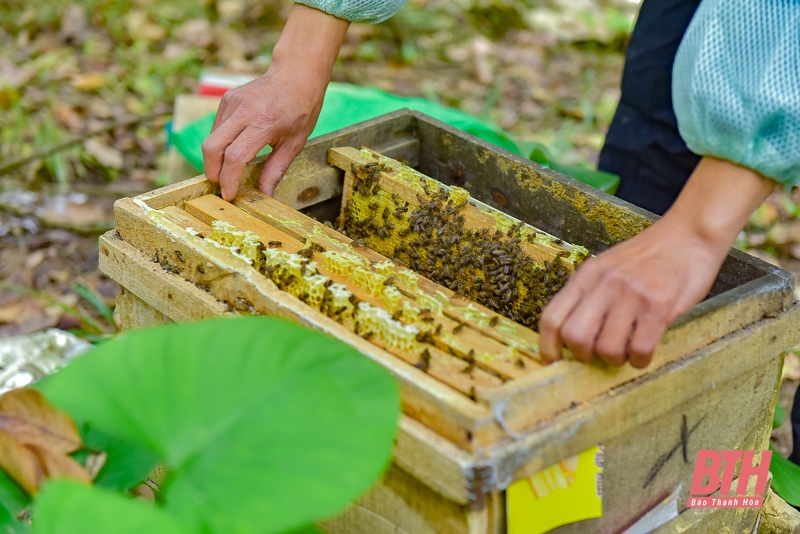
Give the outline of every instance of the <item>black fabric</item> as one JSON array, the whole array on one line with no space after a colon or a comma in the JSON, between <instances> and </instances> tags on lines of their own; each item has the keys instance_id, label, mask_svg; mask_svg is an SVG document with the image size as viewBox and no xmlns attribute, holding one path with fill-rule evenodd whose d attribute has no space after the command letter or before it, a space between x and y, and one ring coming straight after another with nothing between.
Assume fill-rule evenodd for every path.
<instances>
[{"instance_id":1,"label":"black fabric","mask_svg":"<svg viewBox=\"0 0 800 534\"><path fill-rule=\"evenodd\" d=\"M793 463L800 465L800 388L795 394L790 417L792 426L792 434L794 446L789 458Z\"/></svg>"},{"instance_id":2,"label":"black fabric","mask_svg":"<svg viewBox=\"0 0 800 534\"><path fill-rule=\"evenodd\" d=\"M701 158L690 151L680 137L671 97L672 67L679 44L701 0L644 0L627 50L622 82L621 98L600 156L598 168L617 174L622 178L616 196L658 214L663 214L674 201Z\"/></svg>"}]
</instances>

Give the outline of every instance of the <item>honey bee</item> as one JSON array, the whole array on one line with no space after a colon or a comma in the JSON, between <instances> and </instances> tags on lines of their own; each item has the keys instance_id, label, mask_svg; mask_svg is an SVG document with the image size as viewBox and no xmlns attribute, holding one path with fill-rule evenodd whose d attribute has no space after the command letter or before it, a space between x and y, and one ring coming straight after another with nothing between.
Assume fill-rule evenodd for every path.
<instances>
[{"instance_id":1,"label":"honey bee","mask_svg":"<svg viewBox=\"0 0 800 534\"><path fill-rule=\"evenodd\" d=\"M510 237L515 234L519 231L523 224L523 222L519 222L515 224L507 231L507 236Z\"/></svg>"},{"instance_id":2,"label":"honey bee","mask_svg":"<svg viewBox=\"0 0 800 534\"><path fill-rule=\"evenodd\" d=\"M431 354L426 347L420 355L419 361L414 366L425 372L427 372L430 366Z\"/></svg>"},{"instance_id":3,"label":"honey bee","mask_svg":"<svg viewBox=\"0 0 800 534\"><path fill-rule=\"evenodd\" d=\"M464 374L469 374L473 372L475 367L475 352L473 348L468 354L466 358L468 365L460 372Z\"/></svg>"}]
</instances>

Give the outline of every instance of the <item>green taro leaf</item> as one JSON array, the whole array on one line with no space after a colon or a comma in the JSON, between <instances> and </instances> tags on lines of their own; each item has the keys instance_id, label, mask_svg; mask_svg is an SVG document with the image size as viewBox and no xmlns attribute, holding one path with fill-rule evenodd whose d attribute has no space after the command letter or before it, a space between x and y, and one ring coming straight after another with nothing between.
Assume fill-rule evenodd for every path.
<instances>
[{"instance_id":1,"label":"green taro leaf","mask_svg":"<svg viewBox=\"0 0 800 534\"><path fill-rule=\"evenodd\" d=\"M305 526L291 531L284 534L325 534L324 532L313 525L307 525Z\"/></svg>"},{"instance_id":2,"label":"green taro leaf","mask_svg":"<svg viewBox=\"0 0 800 534\"><path fill-rule=\"evenodd\" d=\"M0 532L4 532L2 528L9 524L17 523L14 519L20 511L30 504L31 500L27 493L2 469L0 469L0 508L8 512L12 518L11 522L4 519L0 519Z\"/></svg>"},{"instance_id":3,"label":"green taro leaf","mask_svg":"<svg viewBox=\"0 0 800 534\"><path fill-rule=\"evenodd\" d=\"M773 474L772 487L776 493L788 503L793 506L800 506L800 466L781 456L771 445L770 448L773 452L770 463L770 470Z\"/></svg>"},{"instance_id":4,"label":"green taro leaf","mask_svg":"<svg viewBox=\"0 0 800 534\"><path fill-rule=\"evenodd\" d=\"M33 514L33 534L140 534L144 533L161 534L188 534L188 531L181 527L176 519L166 512L157 508L153 504L134 500L106 490L68 481L54 481L45 485L35 500Z\"/></svg>"},{"instance_id":5,"label":"green taro leaf","mask_svg":"<svg viewBox=\"0 0 800 534\"><path fill-rule=\"evenodd\" d=\"M164 461L171 476L165 483L167 508L180 515L192 531L234 534L285 532L334 514L372 485L389 461L399 412L399 397L396 383L386 370L337 340L281 320L258 317L246 317L180 325L171 325L128 333L96 347L44 382L41 388L52 403L109 434L149 447Z\"/></svg>"},{"instance_id":6,"label":"green taro leaf","mask_svg":"<svg viewBox=\"0 0 800 534\"><path fill-rule=\"evenodd\" d=\"M107 454L106 460L94 481L94 485L120 491L127 491L138 485L156 466L158 459L157 455L140 443L132 442L113 437L98 430L87 423L78 426L84 445L92 450L103 451Z\"/></svg>"}]
</instances>

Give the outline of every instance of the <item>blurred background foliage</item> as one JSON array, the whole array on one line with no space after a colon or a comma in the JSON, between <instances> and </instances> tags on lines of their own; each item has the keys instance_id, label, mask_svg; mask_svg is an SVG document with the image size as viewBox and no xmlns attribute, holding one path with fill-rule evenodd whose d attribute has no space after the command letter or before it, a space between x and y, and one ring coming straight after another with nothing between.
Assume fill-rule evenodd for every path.
<instances>
[{"instance_id":1,"label":"blurred background foliage","mask_svg":"<svg viewBox=\"0 0 800 534\"><path fill-rule=\"evenodd\" d=\"M544 142L566 163L593 162L618 99L623 50L639 4L624 0L508 0L412 0L397 16L378 26L352 25L333 79L377 87L400 94L426 97L490 120L521 138ZM290 7L290 2L269 0L208 0L201 2L138 0L45 0L35 3L7 0L0 9L0 166L50 146L124 120L131 115L146 115L168 107L178 94L193 91L202 68L213 67L257 74L267 69L271 52ZM157 180L166 141L164 118L120 127L16 170L16 177L33 186L37 182L70 183L76 181L103 183L121 178L145 183Z\"/></svg>"}]
</instances>

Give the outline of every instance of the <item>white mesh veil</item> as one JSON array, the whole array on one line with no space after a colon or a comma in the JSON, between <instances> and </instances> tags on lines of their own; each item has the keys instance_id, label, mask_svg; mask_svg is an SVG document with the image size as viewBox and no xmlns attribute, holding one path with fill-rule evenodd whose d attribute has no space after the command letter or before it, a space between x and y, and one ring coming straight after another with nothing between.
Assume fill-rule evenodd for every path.
<instances>
[{"instance_id":1,"label":"white mesh veil","mask_svg":"<svg viewBox=\"0 0 800 534\"><path fill-rule=\"evenodd\" d=\"M800 0L704 0L695 15L677 53L673 73L673 102L681 134L690 149L695 153L720 157L748 167L781 182L793 185L800 183Z\"/></svg>"}]
</instances>

